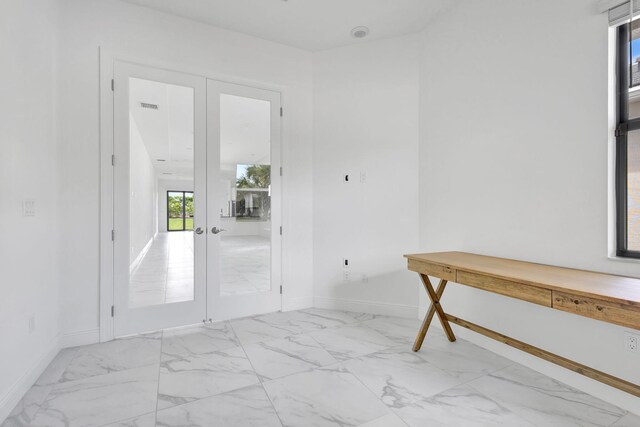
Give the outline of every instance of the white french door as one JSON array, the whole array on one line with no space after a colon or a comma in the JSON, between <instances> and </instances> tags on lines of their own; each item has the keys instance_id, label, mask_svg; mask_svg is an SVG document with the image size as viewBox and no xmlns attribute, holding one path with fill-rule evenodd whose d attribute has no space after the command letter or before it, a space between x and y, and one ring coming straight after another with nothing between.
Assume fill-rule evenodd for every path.
<instances>
[{"instance_id":1,"label":"white french door","mask_svg":"<svg viewBox=\"0 0 640 427\"><path fill-rule=\"evenodd\" d=\"M114 61L114 166L113 170L114 288L114 336L118 336L173 327L276 311L281 309L281 260L280 93L206 79L200 76L158 69L121 61Z\"/></svg>"},{"instance_id":2,"label":"white french door","mask_svg":"<svg viewBox=\"0 0 640 427\"><path fill-rule=\"evenodd\" d=\"M207 308L209 319L220 320L276 311L281 309L281 226L280 93L212 80L207 80L207 177L209 190L207 243L208 283Z\"/></svg>"},{"instance_id":3,"label":"white french door","mask_svg":"<svg viewBox=\"0 0 640 427\"><path fill-rule=\"evenodd\" d=\"M202 322L206 315L206 192L206 78L116 61L114 66L114 250L114 331L116 336ZM190 198L172 196L171 191L182 191L181 196L189 192ZM178 220L182 223L181 231L169 231Z\"/></svg>"}]
</instances>

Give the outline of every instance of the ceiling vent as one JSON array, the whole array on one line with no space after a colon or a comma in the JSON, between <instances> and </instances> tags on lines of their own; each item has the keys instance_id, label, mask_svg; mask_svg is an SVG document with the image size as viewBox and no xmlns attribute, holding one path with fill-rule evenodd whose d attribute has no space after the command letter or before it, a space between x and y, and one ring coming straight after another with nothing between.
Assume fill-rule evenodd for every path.
<instances>
[{"instance_id":1,"label":"ceiling vent","mask_svg":"<svg viewBox=\"0 0 640 427\"><path fill-rule=\"evenodd\" d=\"M351 36L355 38L362 38L367 37L370 31L369 28L363 26L359 26L351 30Z\"/></svg>"},{"instance_id":2,"label":"ceiling vent","mask_svg":"<svg viewBox=\"0 0 640 427\"><path fill-rule=\"evenodd\" d=\"M153 104L149 103L140 102L140 106L143 108L149 109L158 110L159 108L157 104Z\"/></svg>"}]
</instances>

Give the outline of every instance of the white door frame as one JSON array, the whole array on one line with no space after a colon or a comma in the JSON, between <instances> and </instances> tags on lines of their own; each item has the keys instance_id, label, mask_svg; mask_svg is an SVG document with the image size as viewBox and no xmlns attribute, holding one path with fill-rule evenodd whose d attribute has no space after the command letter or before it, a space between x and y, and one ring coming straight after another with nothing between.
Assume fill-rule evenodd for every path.
<instances>
[{"instance_id":1,"label":"white door frame","mask_svg":"<svg viewBox=\"0 0 640 427\"><path fill-rule=\"evenodd\" d=\"M281 96L281 104L286 107L288 89L283 86L267 82L240 78L226 74L217 74L210 71L176 62L150 57L140 52L134 53L115 51L99 47L99 88L100 100L99 104L100 179L99 274L99 318L100 342L112 341L115 337L112 309L114 305L114 273L112 232L114 219L113 210L113 174L112 161L114 137L114 102L112 88L112 81L114 77L114 62L119 60L156 68L198 75L210 79L279 92ZM287 145L286 120L281 116L281 148ZM282 223L286 220L284 209ZM284 274L284 261L281 268ZM286 196L282 193L283 202ZM282 209L286 204L282 203Z\"/></svg>"}]
</instances>

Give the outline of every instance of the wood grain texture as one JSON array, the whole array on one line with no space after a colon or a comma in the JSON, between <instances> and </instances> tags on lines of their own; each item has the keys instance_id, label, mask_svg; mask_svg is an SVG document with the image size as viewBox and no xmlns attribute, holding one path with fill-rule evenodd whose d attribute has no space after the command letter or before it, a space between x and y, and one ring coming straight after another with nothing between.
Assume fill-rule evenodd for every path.
<instances>
[{"instance_id":1,"label":"wood grain texture","mask_svg":"<svg viewBox=\"0 0 640 427\"><path fill-rule=\"evenodd\" d=\"M623 326L640 329L640 309L635 307L581 296L557 291L553 291L553 308L595 319Z\"/></svg>"},{"instance_id":2,"label":"wood grain texture","mask_svg":"<svg viewBox=\"0 0 640 427\"><path fill-rule=\"evenodd\" d=\"M440 304L439 299L440 299L433 287L427 275L421 274L420 276L422 280L423 284L432 303L432 307L433 307L439 319L445 333L447 337L450 342L454 342L456 339L454 334L447 320L444 312Z\"/></svg>"},{"instance_id":3,"label":"wood grain texture","mask_svg":"<svg viewBox=\"0 0 640 427\"><path fill-rule=\"evenodd\" d=\"M417 266L425 264L438 265L453 271L458 270L487 275L506 280L523 284L616 303L640 308L640 279L587 271L520 261L473 254L460 252L440 252L423 254L405 255L409 262L409 269L413 271L411 265ZM434 273L435 277L441 277ZM447 279L452 281L456 279Z\"/></svg>"},{"instance_id":4,"label":"wood grain texture","mask_svg":"<svg viewBox=\"0 0 640 427\"><path fill-rule=\"evenodd\" d=\"M460 326L481 334L485 336L543 359L588 377L636 396L640 398L640 386L571 360L523 342L491 330L464 320L454 316L446 314L447 319L451 322Z\"/></svg>"},{"instance_id":5,"label":"wood grain texture","mask_svg":"<svg viewBox=\"0 0 640 427\"><path fill-rule=\"evenodd\" d=\"M462 284L483 290L541 305L548 307L552 307L552 291L550 290L493 277L476 273L459 270L458 269L456 283Z\"/></svg>"},{"instance_id":6,"label":"wood grain texture","mask_svg":"<svg viewBox=\"0 0 640 427\"><path fill-rule=\"evenodd\" d=\"M412 271L437 277L441 279L452 281L456 281L456 271L446 266L425 262L409 259L408 262L408 269Z\"/></svg>"},{"instance_id":7,"label":"wood grain texture","mask_svg":"<svg viewBox=\"0 0 640 427\"><path fill-rule=\"evenodd\" d=\"M419 351L421 348L427 333L429 327L434 315L436 311L435 306L431 304L423 321L414 343L413 350L415 352ZM438 286L436 290L436 294L439 300L443 293L447 284L447 280L441 279Z\"/></svg>"}]
</instances>

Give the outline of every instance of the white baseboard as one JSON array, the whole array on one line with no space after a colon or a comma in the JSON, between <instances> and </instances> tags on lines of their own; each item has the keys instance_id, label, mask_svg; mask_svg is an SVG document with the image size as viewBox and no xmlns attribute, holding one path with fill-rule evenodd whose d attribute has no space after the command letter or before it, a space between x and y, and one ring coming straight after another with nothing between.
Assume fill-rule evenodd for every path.
<instances>
[{"instance_id":1,"label":"white baseboard","mask_svg":"<svg viewBox=\"0 0 640 427\"><path fill-rule=\"evenodd\" d=\"M454 331L457 336L492 352L543 374L604 401L640 416L640 398L586 377L575 372L524 352L502 343L456 325L452 325ZM430 326L442 330L441 324L434 322Z\"/></svg>"},{"instance_id":2,"label":"white baseboard","mask_svg":"<svg viewBox=\"0 0 640 427\"><path fill-rule=\"evenodd\" d=\"M318 297L314 297L314 307L318 308L340 310L393 316L409 318L417 318L418 314L418 306L385 303L372 301Z\"/></svg>"},{"instance_id":3,"label":"white baseboard","mask_svg":"<svg viewBox=\"0 0 640 427\"><path fill-rule=\"evenodd\" d=\"M66 333L60 336L60 347L61 349L97 343L100 342L100 332L99 328L92 329L83 331L78 331Z\"/></svg>"},{"instance_id":4,"label":"white baseboard","mask_svg":"<svg viewBox=\"0 0 640 427\"><path fill-rule=\"evenodd\" d=\"M0 424L5 420L14 408L43 372L56 356L60 350L59 343L59 336L55 336L42 354L36 358L31 368L20 377L8 390L4 395L0 397Z\"/></svg>"},{"instance_id":5,"label":"white baseboard","mask_svg":"<svg viewBox=\"0 0 640 427\"><path fill-rule=\"evenodd\" d=\"M313 297L310 296L306 297L290 297L288 298L285 296L282 303L282 311L289 311L300 310L314 307L313 306Z\"/></svg>"}]
</instances>

